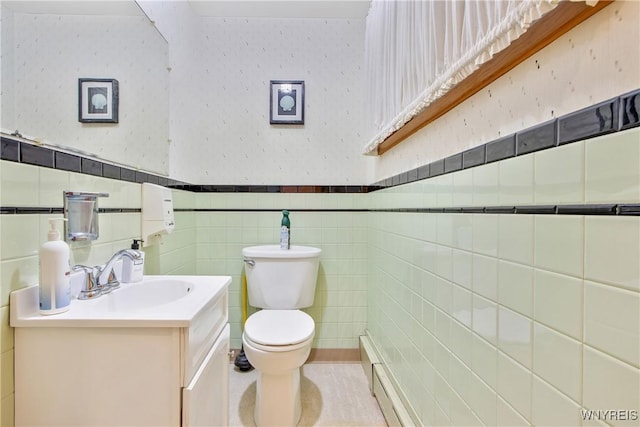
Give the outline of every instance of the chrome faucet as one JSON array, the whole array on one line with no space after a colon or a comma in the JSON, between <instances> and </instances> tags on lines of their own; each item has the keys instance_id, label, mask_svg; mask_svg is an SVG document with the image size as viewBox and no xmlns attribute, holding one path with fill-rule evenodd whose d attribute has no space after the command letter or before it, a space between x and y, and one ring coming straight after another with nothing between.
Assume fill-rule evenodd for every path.
<instances>
[{"instance_id":1,"label":"chrome faucet","mask_svg":"<svg viewBox=\"0 0 640 427\"><path fill-rule=\"evenodd\" d=\"M102 292L107 293L114 289L118 288L120 284L115 275L113 269L116 262L123 257L129 258L132 260L139 260L142 256L139 251L132 249L124 249L115 253L107 263L102 267L96 267L97 271L96 277L97 277L96 283L99 288L102 287Z\"/></svg>"},{"instance_id":2,"label":"chrome faucet","mask_svg":"<svg viewBox=\"0 0 640 427\"><path fill-rule=\"evenodd\" d=\"M131 249L124 249L115 253L107 263L103 266L99 266L91 267L83 265L76 265L72 267L72 271L84 271L85 275L85 282L78 296L79 300L93 299L110 292L114 289L118 288L120 284L116 277L114 270L115 263L123 257L126 257L135 260L141 259L142 255L139 251Z\"/></svg>"}]
</instances>

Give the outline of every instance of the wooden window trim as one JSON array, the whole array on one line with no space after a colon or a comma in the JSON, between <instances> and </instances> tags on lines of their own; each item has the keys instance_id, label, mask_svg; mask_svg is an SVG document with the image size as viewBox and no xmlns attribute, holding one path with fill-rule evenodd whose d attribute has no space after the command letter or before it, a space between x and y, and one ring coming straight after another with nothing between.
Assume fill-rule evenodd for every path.
<instances>
[{"instance_id":1,"label":"wooden window trim","mask_svg":"<svg viewBox=\"0 0 640 427\"><path fill-rule=\"evenodd\" d=\"M540 50L605 7L614 2L614 0L601 0L594 6L589 6L584 2L561 1L557 7L532 24L526 32L507 47L481 66L470 75L428 106L403 126L385 139L377 148L377 154L381 155L400 143L419 130L448 112Z\"/></svg>"}]
</instances>

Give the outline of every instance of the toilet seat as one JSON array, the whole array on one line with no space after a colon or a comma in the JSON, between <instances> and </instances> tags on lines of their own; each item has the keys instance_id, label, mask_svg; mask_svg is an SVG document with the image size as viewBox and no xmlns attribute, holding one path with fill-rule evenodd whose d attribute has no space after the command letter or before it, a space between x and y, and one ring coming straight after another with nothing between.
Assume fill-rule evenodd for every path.
<instances>
[{"instance_id":1,"label":"toilet seat","mask_svg":"<svg viewBox=\"0 0 640 427\"><path fill-rule=\"evenodd\" d=\"M258 346L277 347L285 346L289 351L293 345L297 348L296 344L304 344L314 337L315 325L313 319L306 313L300 310L261 310L251 315L246 321L244 327L244 335L247 340Z\"/></svg>"},{"instance_id":2,"label":"toilet seat","mask_svg":"<svg viewBox=\"0 0 640 427\"><path fill-rule=\"evenodd\" d=\"M248 338L246 334L242 334L243 345L246 352L250 346L254 351L258 350L263 352L272 354L288 352L290 353L298 350L306 348L310 349L314 337L312 337L305 341L296 344L288 345L265 345L254 342Z\"/></svg>"}]
</instances>

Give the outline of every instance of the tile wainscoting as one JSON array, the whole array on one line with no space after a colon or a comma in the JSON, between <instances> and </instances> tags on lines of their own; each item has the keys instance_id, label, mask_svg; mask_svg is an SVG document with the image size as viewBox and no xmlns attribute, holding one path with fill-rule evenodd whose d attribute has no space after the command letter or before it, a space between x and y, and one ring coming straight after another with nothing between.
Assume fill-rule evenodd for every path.
<instances>
[{"instance_id":1,"label":"tile wainscoting","mask_svg":"<svg viewBox=\"0 0 640 427\"><path fill-rule=\"evenodd\" d=\"M199 186L165 181L173 186L177 227L161 246L147 247L148 274L232 274L231 299L232 347L240 347L242 246L276 242L281 208L291 209L294 243L321 246L323 253L316 305L308 310L317 323L315 349L357 349L359 336L368 329L413 413L421 423L579 423L580 409L634 408L638 401L639 361L640 221L640 131L636 122L572 142L491 162L495 141L442 163L442 173L431 167L412 170L372 186ZM102 163L102 176L81 170L70 170L68 161L41 164L21 154L23 141L2 138L1 249L2 328L1 335L2 424L12 424L13 399L13 331L8 326L8 295L11 290L37 283L37 250L46 237L46 218L61 214L63 190L110 192L110 197L101 201L101 240L73 247L73 263L99 263L140 236L140 184L149 174L133 181L113 175Z\"/></svg>"}]
</instances>

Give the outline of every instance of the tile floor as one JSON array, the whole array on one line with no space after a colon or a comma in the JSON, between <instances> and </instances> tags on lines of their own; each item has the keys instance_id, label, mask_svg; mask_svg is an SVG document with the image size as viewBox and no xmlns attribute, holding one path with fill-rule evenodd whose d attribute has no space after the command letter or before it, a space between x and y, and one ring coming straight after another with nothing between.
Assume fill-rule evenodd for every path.
<instances>
[{"instance_id":1,"label":"tile floor","mask_svg":"<svg viewBox=\"0 0 640 427\"><path fill-rule=\"evenodd\" d=\"M350 426L367 427L371 426L382 427L387 425L375 399L369 392L367 380L359 363L312 363L303 365L301 378L302 396L302 415L299 426L323 426L327 427ZM229 427L253 427L253 409L255 401L256 371L242 372L236 369L234 365L230 363Z\"/></svg>"}]
</instances>

